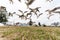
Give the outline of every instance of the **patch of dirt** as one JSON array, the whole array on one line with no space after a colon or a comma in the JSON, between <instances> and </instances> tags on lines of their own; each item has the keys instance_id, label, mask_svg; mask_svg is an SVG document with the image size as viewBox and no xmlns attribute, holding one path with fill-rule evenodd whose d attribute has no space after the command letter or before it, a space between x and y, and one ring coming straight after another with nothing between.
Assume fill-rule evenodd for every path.
<instances>
[{"instance_id":1,"label":"patch of dirt","mask_svg":"<svg viewBox=\"0 0 60 40\"><path fill-rule=\"evenodd\" d=\"M4 34L0 34L0 40L9 40L6 38L2 37L3 35Z\"/></svg>"}]
</instances>

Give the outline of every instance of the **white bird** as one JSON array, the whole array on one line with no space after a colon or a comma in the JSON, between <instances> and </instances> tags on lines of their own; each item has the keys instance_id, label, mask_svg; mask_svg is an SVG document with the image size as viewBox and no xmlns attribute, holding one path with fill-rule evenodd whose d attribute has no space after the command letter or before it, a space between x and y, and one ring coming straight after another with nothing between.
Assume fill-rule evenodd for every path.
<instances>
[{"instance_id":1,"label":"white bird","mask_svg":"<svg viewBox=\"0 0 60 40\"><path fill-rule=\"evenodd\" d=\"M48 11L50 15L53 11L54 12L59 9L60 9L60 7L56 7L51 10L49 10L49 9L44 12L47 12Z\"/></svg>"},{"instance_id":2,"label":"white bird","mask_svg":"<svg viewBox=\"0 0 60 40\"><path fill-rule=\"evenodd\" d=\"M37 11L40 12L38 9L42 7L37 7L33 9L32 8L28 8L32 11L29 12L32 12L36 14L37 15L36 11L37 13Z\"/></svg>"},{"instance_id":3,"label":"white bird","mask_svg":"<svg viewBox=\"0 0 60 40\"><path fill-rule=\"evenodd\" d=\"M42 12L41 14L37 15L37 18L43 14Z\"/></svg>"},{"instance_id":4,"label":"white bird","mask_svg":"<svg viewBox=\"0 0 60 40\"><path fill-rule=\"evenodd\" d=\"M55 11L59 9L60 9L60 7L56 7L51 10L49 10L49 9L44 12L48 12L47 11L49 12L49 15L48 20L52 15L50 14L54 13L58 13L58 11Z\"/></svg>"}]
</instances>

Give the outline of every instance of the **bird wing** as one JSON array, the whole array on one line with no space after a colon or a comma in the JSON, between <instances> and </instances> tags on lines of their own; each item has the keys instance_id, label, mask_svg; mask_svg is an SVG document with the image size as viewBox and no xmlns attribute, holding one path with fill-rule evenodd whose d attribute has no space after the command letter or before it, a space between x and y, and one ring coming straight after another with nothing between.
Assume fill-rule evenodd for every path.
<instances>
[{"instance_id":1,"label":"bird wing","mask_svg":"<svg viewBox=\"0 0 60 40\"><path fill-rule=\"evenodd\" d=\"M39 13L39 16L43 14L42 12L40 15Z\"/></svg>"},{"instance_id":2,"label":"bird wing","mask_svg":"<svg viewBox=\"0 0 60 40\"><path fill-rule=\"evenodd\" d=\"M21 15L17 14L15 14L19 16Z\"/></svg>"},{"instance_id":3,"label":"bird wing","mask_svg":"<svg viewBox=\"0 0 60 40\"><path fill-rule=\"evenodd\" d=\"M28 9L32 10L34 9L30 8Z\"/></svg>"},{"instance_id":4,"label":"bird wing","mask_svg":"<svg viewBox=\"0 0 60 40\"><path fill-rule=\"evenodd\" d=\"M54 10L60 9L60 7L56 7L50 11L56 11Z\"/></svg>"},{"instance_id":5,"label":"bird wing","mask_svg":"<svg viewBox=\"0 0 60 40\"><path fill-rule=\"evenodd\" d=\"M42 13L38 15L37 18L41 15L44 13Z\"/></svg>"},{"instance_id":6,"label":"bird wing","mask_svg":"<svg viewBox=\"0 0 60 40\"><path fill-rule=\"evenodd\" d=\"M29 12L27 11L23 12L25 13Z\"/></svg>"},{"instance_id":7,"label":"bird wing","mask_svg":"<svg viewBox=\"0 0 60 40\"><path fill-rule=\"evenodd\" d=\"M19 10L18 11L22 13L23 13L23 11Z\"/></svg>"},{"instance_id":8,"label":"bird wing","mask_svg":"<svg viewBox=\"0 0 60 40\"><path fill-rule=\"evenodd\" d=\"M52 12L55 13L60 13L60 11L54 11L56 12Z\"/></svg>"},{"instance_id":9,"label":"bird wing","mask_svg":"<svg viewBox=\"0 0 60 40\"><path fill-rule=\"evenodd\" d=\"M34 9L38 9L42 7L37 7Z\"/></svg>"},{"instance_id":10,"label":"bird wing","mask_svg":"<svg viewBox=\"0 0 60 40\"><path fill-rule=\"evenodd\" d=\"M55 14L50 14L52 15L49 15L48 19L53 15Z\"/></svg>"}]
</instances>

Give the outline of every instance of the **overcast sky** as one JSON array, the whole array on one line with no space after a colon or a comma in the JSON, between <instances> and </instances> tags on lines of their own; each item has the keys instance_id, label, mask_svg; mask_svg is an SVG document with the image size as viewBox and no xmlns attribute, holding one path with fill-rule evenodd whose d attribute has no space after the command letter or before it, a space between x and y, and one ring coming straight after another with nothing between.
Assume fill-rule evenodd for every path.
<instances>
[{"instance_id":1,"label":"overcast sky","mask_svg":"<svg viewBox=\"0 0 60 40\"><path fill-rule=\"evenodd\" d=\"M60 0L53 0L51 3L46 1L47 0L35 0L32 5L28 6L31 8L42 7L39 9L42 14L43 12L43 15L42 15L37 19L36 15L33 14L31 18L32 18L32 21L35 21L37 24L37 22L41 22L43 25L43 23L47 24L51 24L53 22L60 22L60 17L59 19L60 15L59 14L55 14L52 16L51 16L49 20L47 19L48 15L47 16L48 12L45 12L45 10L50 9L52 9L56 7L60 6ZM13 0L14 3L12 4L10 4L9 0L0 0L0 6L5 6L8 12L12 12L10 13L17 12L15 13L20 14L19 10L18 12L19 9L23 11L23 12L27 10L28 10L24 0L20 0L22 1L20 2L17 0ZM25 19L21 20L17 15L12 16L14 17L10 17L9 21L12 22L17 22L26 23L30 20L23 20ZM38 12L38 14L39 14L39 13Z\"/></svg>"}]
</instances>

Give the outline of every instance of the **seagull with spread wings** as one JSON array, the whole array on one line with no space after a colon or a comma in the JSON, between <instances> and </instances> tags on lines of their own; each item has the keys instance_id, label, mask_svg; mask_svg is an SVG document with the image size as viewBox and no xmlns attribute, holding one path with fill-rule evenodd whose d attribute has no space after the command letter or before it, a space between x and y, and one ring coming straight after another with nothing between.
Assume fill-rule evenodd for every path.
<instances>
[{"instance_id":1,"label":"seagull with spread wings","mask_svg":"<svg viewBox=\"0 0 60 40\"><path fill-rule=\"evenodd\" d=\"M37 15L37 18L39 18L39 16L40 16L44 13L40 13L42 14Z\"/></svg>"},{"instance_id":2,"label":"seagull with spread wings","mask_svg":"<svg viewBox=\"0 0 60 40\"><path fill-rule=\"evenodd\" d=\"M21 17L21 19L25 18L27 17L23 14L26 13L28 12L26 11L24 12L20 10L17 10L22 13L22 15L20 15L16 14L20 17Z\"/></svg>"},{"instance_id":3,"label":"seagull with spread wings","mask_svg":"<svg viewBox=\"0 0 60 40\"><path fill-rule=\"evenodd\" d=\"M50 15L53 11L54 12L59 9L60 9L60 7L55 7L54 9L50 10L49 9L44 12L47 12L48 11Z\"/></svg>"},{"instance_id":4,"label":"seagull with spread wings","mask_svg":"<svg viewBox=\"0 0 60 40\"><path fill-rule=\"evenodd\" d=\"M32 11L29 12L32 12L36 14L37 15L36 11L37 13L37 11L40 12L39 9L40 8L42 7L37 7L33 9L32 8L28 8Z\"/></svg>"},{"instance_id":5,"label":"seagull with spread wings","mask_svg":"<svg viewBox=\"0 0 60 40\"><path fill-rule=\"evenodd\" d=\"M39 9L40 8L42 7L37 7L35 8L36 12L38 12L36 11L40 12Z\"/></svg>"},{"instance_id":6,"label":"seagull with spread wings","mask_svg":"<svg viewBox=\"0 0 60 40\"><path fill-rule=\"evenodd\" d=\"M55 11L59 9L60 9L60 7L56 7L51 10L46 10L45 12L47 12L48 11L50 16L49 15L48 20L50 18L52 13L58 13L58 11Z\"/></svg>"}]
</instances>

